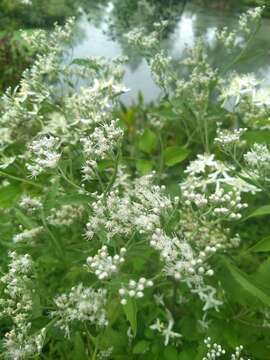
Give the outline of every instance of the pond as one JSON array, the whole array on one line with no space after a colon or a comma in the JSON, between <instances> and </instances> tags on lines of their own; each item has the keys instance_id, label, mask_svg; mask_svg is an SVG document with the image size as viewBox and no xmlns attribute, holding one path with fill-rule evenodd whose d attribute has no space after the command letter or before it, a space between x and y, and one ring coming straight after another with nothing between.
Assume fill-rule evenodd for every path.
<instances>
[{"instance_id":1,"label":"pond","mask_svg":"<svg viewBox=\"0 0 270 360\"><path fill-rule=\"evenodd\" d=\"M125 16L129 17L132 14L119 14L123 9L116 8L112 3L106 3L96 13L87 13L83 12L77 21L78 27L78 33L73 48L73 58L84 58L90 56L102 56L110 58L120 55L127 55L130 60L125 69L124 83L131 91L122 96L122 102L129 104L137 100L139 91L143 94L145 102L149 102L158 98L160 91L153 81L149 68L145 61L130 49L123 35L129 31L132 25L143 26L149 29L153 23L156 9L143 8L139 11L125 22ZM163 42L163 46L168 50L172 57L181 58L187 46L191 47L198 36L203 36L211 46L213 39L213 31L224 26L231 28L236 25L240 13L197 5L192 1L187 3L174 6L171 12L166 9L166 14L170 21L169 30ZM264 18L262 22L262 26L257 35L247 61L241 63L236 69L240 72L254 72L262 82L262 86L270 86L270 64L269 60L270 50L270 19ZM215 57L215 62L219 61L219 54L213 51L211 55Z\"/></svg>"}]
</instances>

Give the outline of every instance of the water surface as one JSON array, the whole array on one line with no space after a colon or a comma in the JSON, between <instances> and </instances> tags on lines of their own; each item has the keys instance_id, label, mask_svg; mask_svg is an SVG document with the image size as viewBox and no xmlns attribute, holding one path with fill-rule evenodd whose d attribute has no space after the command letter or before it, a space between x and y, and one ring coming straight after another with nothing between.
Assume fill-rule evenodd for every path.
<instances>
[{"instance_id":1,"label":"water surface","mask_svg":"<svg viewBox=\"0 0 270 360\"><path fill-rule=\"evenodd\" d=\"M97 18L88 16L84 12L78 19L79 34L73 49L73 58L84 58L90 56L103 56L109 58L115 57L121 55L127 55L130 59L129 63L125 66L125 72L124 83L131 91L122 96L122 101L128 105L138 98L138 92L142 92L146 103L158 98L160 91L153 81L151 75L149 68L144 59L140 58L127 44L123 35L131 29L127 27L120 25L118 19L115 15L117 12L111 2L103 7L99 13ZM171 55L176 58L180 58L184 55L186 47L192 47L197 37L202 36L206 39L210 46L213 41L213 35L216 28L221 28L224 26L231 28L237 25L238 14L199 6L190 2L184 7L174 8L169 20L173 23L167 36L163 43L163 47L166 47ZM261 29L257 34L251 52L251 56L249 60L241 63L235 70L242 72L254 72L262 81L262 86L270 86L270 19L263 19ZM215 62L219 64L218 53L213 52L211 56L215 57ZM147 26L147 16L143 24L138 23L138 26ZM137 18L142 19L143 15Z\"/></svg>"}]
</instances>

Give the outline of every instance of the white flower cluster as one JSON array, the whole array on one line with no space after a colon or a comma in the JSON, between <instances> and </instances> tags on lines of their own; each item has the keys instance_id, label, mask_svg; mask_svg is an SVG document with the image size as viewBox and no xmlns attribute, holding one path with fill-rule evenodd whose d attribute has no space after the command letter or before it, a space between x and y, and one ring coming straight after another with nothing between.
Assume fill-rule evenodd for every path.
<instances>
[{"instance_id":1,"label":"white flower cluster","mask_svg":"<svg viewBox=\"0 0 270 360\"><path fill-rule=\"evenodd\" d=\"M13 90L9 87L0 99L1 105L0 120L1 128L1 132L4 137L1 137L1 143L6 144L13 143L20 136L26 139L32 139L32 128L33 124L43 123L45 118L41 114L41 108L45 100L48 100L52 94L55 94L55 85L49 84L44 80L44 76L53 72L55 74L59 68L60 64L60 54L64 51L59 44L70 37L73 26L73 20L69 19L63 27L55 26L55 30L49 33L44 30L38 30L31 32L22 32L21 36L33 49L37 54L34 59L32 67L24 71L19 85Z\"/></svg>"},{"instance_id":2,"label":"white flower cluster","mask_svg":"<svg viewBox=\"0 0 270 360\"><path fill-rule=\"evenodd\" d=\"M257 7L250 9L244 14L240 15L239 21L239 25L240 29L248 34L251 32L250 22L256 23L259 19L260 21L264 7L262 5L261 7Z\"/></svg>"},{"instance_id":3,"label":"white flower cluster","mask_svg":"<svg viewBox=\"0 0 270 360\"><path fill-rule=\"evenodd\" d=\"M196 213L192 212L188 208L184 208L181 214L180 223L180 227L185 239L190 243L199 248L204 249L207 245L211 246L215 246L217 249L221 249L239 246L240 240L239 234L231 235L229 228L224 228L224 224L209 220L202 223L201 219L196 217Z\"/></svg>"},{"instance_id":4,"label":"white flower cluster","mask_svg":"<svg viewBox=\"0 0 270 360\"><path fill-rule=\"evenodd\" d=\"M73 122L76 126L79 124L81 128L87 130L92 125L104 122L107 116L106 111L111 108L111 103L121 94L127 92L128 90L124 85L120 84L118 79L111 78L109 79L94 79L93 85L89 87L83 87L77 92L68 98L65 99L66 105L65 103L66 109L71 117ZM104 64L104 66L108 66L108 64Z\"/></svg>"},{"instance_id":5,"label":"white flower cluster","mask_svg":"<svg viewBox=\"0 0 270 360\"><path fill-rule=\"evenodd\" d=\"M97 358L98 360L109 359L111 356L113 352L114 348L113 346L109 347L109 348L102 350L101 349L97 355Z\"/></svg>"},{"instance_id":6,"label":"white flower cluster","mask_svg":"<svg viewBox=\"0 0 270 360\"><path fill-rule=\"evenodd\" d=\"M254 74L247 74L241 75L235 74L231 79L228 85L223 88L220 97L224 102L225 109L231 106L233 110L239 103L241 99L249 97L251 100L256 93L257 88L259 84L258 80L255 78Z\"/></svg>"},{"instance_id":7,"label":"white flower cluster","mask_svg":"<svg viewBox=\"0 0 270 360\"><path fill-rule=\"evenodd\" d=\"M238 25L237 29L229 30L228 27L224 27L220 30L216 30L216 39L224 45L227 51L230 51L240 45L245 38L250 35L253 28L257 26L262 14L264 7L258 7L250 9L239 17Z\"/></svg>"},{"instance_id":8,"label":"white flower cluster","mask_svg":"<svg viewBox=\"0 0 270 360\"><path fill-rule=\"evenodd\" d=\"M135 28L135 29L131 31L125 35L129 43L139 47L143 49L153 50L152 49L157 47L159 43L158 36L158 32L154 31L148 35L145 35L145 31L144 28Z\"/></svg>"},{"instance_id":9,"label":"white flower cluster","mask_svg":"<svg viewBox=\"0 0 270 360\"><path fill-rule=\"evenodd\" d=\"M112 190L104 200L103 195L97 197L97 201L92 203L92 213L86 226L86 237L91 240L95 233L102 228L106 230L108 240L117 234L122 235L129 235L135 231L144 234L153 231L156 227L160 227L160 219L162 215L172 208L172 202L164 193L164 188L153 184L153 175L149 174L137 179L133 184L128 183L128 185L122 192L117 188Z\"/></svg>"},{"instance_id":10,"label":"white flower cluster","mask_svg":"<svg viewBox=\"0 0 270 360\"><path fill-rule=\"evenodd\" d=\"M208 349L208 351L206 355L202 360L214 360L221 357L221 356L225 355L226 351L222 348L222 346L216 343L212 344L211 339L209 336L208 338L203 341Z\"/></svg>"},{"instance_id":11,"label":"white flower cluster","mask_svg":"<svg viewBox=\"0 0 270 360\"><path fill-rule=\"evenodd\" d=\"M96 175L96 170L98 165L96 160L86 160L86 161L82 167L81 169L82 175L82 180L85 181L89 181L95 177Z\"/></svg>"},{"instance_id":12,"label":"white flower cluster","mask_svg":"<svg viewBox=\"0 0 270 360\"><path fill-rule=\"evenodd\" d=\"M29 288L27 279L31 279L32 271L32 262L31 258L28 254L24 255L19 255L14 252L10 252L9 256L11 260L9 264L9 272L1 277L1 281L5 286L4 294L8 296L7 300L1 298L0 304L3 308L2 313L3 315L7 315L13 318L14 323L18 324L23 321L27 318L28 314L32 307L32 297L31 288Z\"/></svg>"},{"instance_id":13,"label":"white flower cluster","mask_svg":"<svg viewBox=\"0 0 270 360\"><path fill-rule=\"evenodd\" d=\"M240 141L241 136L248 130L245 128L238 128L240 129L226 130L228 129L220 130L222 129L217 129L217 134L215 139L214 140L216 144L225 149L227 149L234 145L242 146L241 145L245 143Z\"/></svg>"},{"instance_id":14,"label":"white flower cluster","mask_svg":"<svg viewBox=\"0 0 270 360\"><path fill-rule=\"evenodd\" d=\"M7 316L13 321L13 326L11 330L5 334L5 338L3 342L4 347L7 357L15 360L27 359L35 354L37 354L41 351L45 337L45 329L42 329L35 334L31 334L31 324L29 320L33 306L33 290L32 277L33 265L31 257L28 255L19 255L12 251L9 255L11 260L9 265L9 269L8 273L2 276L0 281L4 286L4 292L5 298L0 299L1 316L3 317Z\"/></svg>"},{"instance_id":15,"label":"white flower cluster","mask_svg":"<svg viewBox=\"0 0 270 360\"><path fill-rule=\"evenodd\" d=\"M149 288L153 286L153 282L152 280L148 280L143 277L142 277L137 281L133 280L129 280L129 282L127 288L123 287L119 289L119 294L121 298L121 302L122 306L127 304L127 298L141 298L144 296L144 292L145 288Z\"/></svg>"},{"instance_id":16,"label":"white flower cluster","mask_svg":"<svg viewBox=\"0 0 270 360\"><path fill-rule=\"evenodd\" d=\"M225 349L223 349L221 345L216 343L212 343L212 341L210 337L209 337L204 340L204 342L208 350L207 354L206 355L202 360L215 360L215 359L223 357L226 353ZM230 360L251 360L247 358L245 358L241 355L243 350L244 349L242 345L235 347L235 352L230 356Z\"/></svg>"},{"instance_id":17,"label":"white flower cluster","mask_svg":"<svg viewBox=\"0 0 270 360\"><path fill-rule=\"evenodd\" d=\"M74 27L74 18L69 18L62 27L56 24L53 31L48 33L46 30L38 29L35 30L30 33L26 31L21 34L24 40L28 43L30 47L37 51L39 53L41 52L47 54L55 53L60 54L63 52L63 48L61 45L66 41L70 41L72 36L72 32Z\"/></svg>"},{"instance_id":18,"label":"white flower cluster","mask_svg":"<svg viewBox=\"0 0 270 360\"><path fill-rule=\"evenodd\" d=\"M32 0L20 0L20 2L24 5L32 5Z\"/></svg>"},{"instance_id":19,"label":"white flower cluster","mask_svg":"<svg viewBox=\"0 0 270 360\"><path fill-rule=\"evenodd\" d=\"M70 293L63 294L56 297L54 301L57 309L52 312L52 316L57 319L56 325L60 327L65 332L66 336L69 336L71 323L75 321L88 322L92 325L95 325L101 327L107 326L108 322L105 309L107 291L103 289L94 290L93 288L84 287L81 283L71 289Z\"/></svg>"},{"instance_id":20,"label":"white flower cluster","mask_svg":"<svg viewBox=\"0 0 270 360\"><path fill-rule=\"evenodd\" d=\"M101 249L99 249L97 254L93 257L89 256L86 261L90 271L95 273L99 280L103 280L109 278L118 271L120 264L122 264L125 260L124 255L125 257L126 249L121 247L120 251L120 255L117 254L113 256L109 256L108 248L105 244Z\"/></svg>"},{"instance_id":21,"label":"white flower cluster","mask_svg":"<svg viewBox=\"0 0 270 360\"><path fill-rule=\"evenodd\" d=\"M36 140L35 140L29 145L29 149L34 158L31 158L32 162L26 165L27 169L31 174L34 177L40 174L46 169L51 169L56 168L61 155L57 150L59 143L59 139L52 136L43 136Z\"/></svg>"},{"instance_id":22,"label":"white flower cluster","mask_svg":"<svg viewBox=\"0 0 270 360\"><path fill-rule=\"evenodd\" d=\"M29 322L22 327L18 329L13 329L4 335L6 336L3 341L3 345L8 359L17 360L29 359L36 355L40 354L42 350L44 343L46 335L46 328L41 329L38 333L33 335L30 333L31 325Z\"/></svg>"},{"instance_id":23,"label":"white flower cluster","mask_svg":"<svg viewBox=\"0 0 270 360\"><path fill-rule=\"evenodd\" d=\"M247 182L245 188L236 181L235 177L231 175L231 170L226 165L219 161L214 159L214 155L206 155L198 155L196 160L192 161L185 171L188 175L185 181L180 184L184 200L186 205L189 206L195 205L197 209L199 209L210 217L218 217L234 220L240 219L242 215L241 215L240 211L246 208L247 204L241 202L241 191L244 191L250 187Z\"/></svg>"},{"instance_id":24,"label":"white flower cluster","mask_svg":"<svg viewBox=\"0 0 270 360\"><path fill-rule=\"evenodd\" d=\"M62 205L59 209L53 208L51 210L51 215L48 216L48 223L55 226L71 226L75 222L82 217L84 210L84 205L66 204Z\"/></svg>"},{"instance_id":25,"label":"white flower cluster","mask_svg":"<svg viewBox=\"0 0 270 360\"><path fill-rule=\"evenodd\" d=\"M245 154L244 155L244 159L248 167L252 169L254 171L255 169L256 175L263 175L267 172L269 172L270 166L270 152L268 148L265 144L259 144L255 143L249 151Z\"/></svg>"},{"instance_id":26,"label":"white flower cluster","mask_svg":"<svg viewBox=\"0 0 270 360\"><path fill-rule=\"evenodd\" d=\"M163 270L166 275L174 277L176 279L187 283L190 287L197 286L203 282L203 275L212 276L214 272L207 263L207 260L210 255L216 252L219 246L208 246L202 251L195 252L191 246L183 239L178 239L177 237L171 238L164 233L161 229L156 229L155 233L154 233L149 244L159 251L160 251L160 255L164 262L164 266Z\"/></svg>"},{"instance_id":27,"label":"white flower cluster","mask_svg":"<svg viewBox=\"0 0 270 360\"><path fill-rule=\"evenodd\" d=\"M117 120L113 120L108 124L106 123L101 125L100 127L96 127L93 132L90 136L81 140L83 144L84 153L87 158L94 159L98 159L102 158L106 155L113 151L113 150L119 142L123 134L123 130L119 126Z\"/></svg>"},{"instance_id":28,"label":"white flower cluster","mask_svg":"<svg viewBox=\"0 0 270 360\"><path fill-rule=\"evenodd\" d=\"M163 89L168 89L173 81L173 79L170 73L170 69L172 61L172 58L168 56L162 50L161 52L156 54L152 57L151 58L149 62L150 68L155 82Z\"/></svg>"},{"instance_id":29,"label":"white flower cluster","mask_svg":"<svg viewBox=\"0 0 270 360\"><path fill-rule=\"evenodd\" d=\"M43 228L44 227L40 226L27 230L29 229L26 229L19 233L14 235L13 238L13 242L16 243L25 241L27 242L31 242L43 232Z\"/></svg>"},{"instance_id":30,"label":"white flower cluster","mask_svg":"<svg viewBox=\"0 0 270 360\"><path fill-rule=\"evenodd\" d=\"M19 206L26 211L31 214L43 208L43 205L39 197L32 197L26 194L22 196L19 202Z\"/></svg>"}]
</instances>

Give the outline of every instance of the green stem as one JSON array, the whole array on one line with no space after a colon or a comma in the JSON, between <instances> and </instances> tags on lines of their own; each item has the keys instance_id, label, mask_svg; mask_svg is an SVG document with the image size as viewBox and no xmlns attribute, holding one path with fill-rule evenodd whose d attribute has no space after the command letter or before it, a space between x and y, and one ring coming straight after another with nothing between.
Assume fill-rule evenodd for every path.
<instances>
[{"instance_id":1,"label":"green stem","mask_svg":"<svg viewBox=\"0 0 270 360\"><path fill-rule=\"evenodd\" d=\"M116 156L116 160L114 166L114 171L110 181L104 193L104 196L108 194L110 191L115 181L117 175L119 162L120 156L120 151L119 148Z\"/></svg>"},{"instance_id":2,"label":"green stem","mask_svg":"<svg viewBox=\"0 0 270 360\"><path fill-rule=\"evenodd\" d=\"M0 170L0 175L5 176L10 179L22 182L32 186L34 186L40 189L41 189L45 188L43 186L33 182L32 181L21 178L18 177L4 172Z\"/></svg>"},{"instance_id":3,"label":"green stem","mask_svg":"<svg viewBox=\"0 0 270 360\"><path fill-rule=\"evenodd\" d=\"M78 185L74 183L68 178L67 177L64 172L59 166L58 169L60 173L64 180L77 189L81 191L85 189L82 188Z\"/></svg>"}]
</instances>

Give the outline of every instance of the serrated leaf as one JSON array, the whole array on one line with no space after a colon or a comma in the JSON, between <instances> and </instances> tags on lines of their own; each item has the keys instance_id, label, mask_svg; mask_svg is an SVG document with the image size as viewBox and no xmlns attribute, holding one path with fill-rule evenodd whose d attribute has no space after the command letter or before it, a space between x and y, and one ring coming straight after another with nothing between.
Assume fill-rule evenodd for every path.
<instances>
[{"instance_id":1,"label":"serrated leaf","mask_svg":"<svg viewBox=\"0 0 270 360\"><path fill-rule=\"evenodd\" d=\"M134 337L136 337L137 329L137 305L134 299L129 298L127 301L127 304L123 306L126 317L130 324L133 334Z\"/></svg>"},{"instance_id":2,"label":"serrated leaf","mask_svg":"<svg viewBox=\"0 0 270 360\"><path fill-rule=\"evenodd\" d=\"M253 296L258 299L264 304L268 306L270 306L270 297L254 284L252 283L251 279L248 278L248 275L243 272L232 264L230 261L223 258L223 261L226 267L229 271L234 279L242 288Z\"/></svg>"},{"instance_id":3,"label":"serrated leaf","mask_svg":"<svg viewBox=\"0 0 270 360\"><path fill-rule=\"evenodd\" d=\"M178 146L169 146L171 147L167 147L164 152L164 161L167 166L173 166L181 162L186 159L189 154L189 152L186 148Z\"/></svg>"},{"instance_id":4,"label":"serrated leaf","mask_svg":"<svg viewBox=\"0 0 270 360\"><path fill-rule=\"evenodd\" d=\"M138 342L137 342L133 349L133 353L136 354L142 354L146 353L149 349L150 343L149 341L142 340Z\"/></svg>"},{"instance_id":5,"label":"serrated leaf","mask_svg":"<svg viewBox=\"0 0 270 360\"><path fill-rule=\"evenodd\" d=\"M158 141L157 137L155 133L149 129L146 129L139 139L138 146L140 150L146 153L150 153L157 148Z\"/></svg>"},{"instance_id":6,"label":"serrated leaf","mask_svg":"<svg viewBox=\"0 0 270 360\"><path fill-rule=\"evenodd\" d=\"M267 237L266 237L261 240L250 248L249 249L250 252L269 252L270 250L270 236L269 236Z\"/></svg>"}]
</instances>

